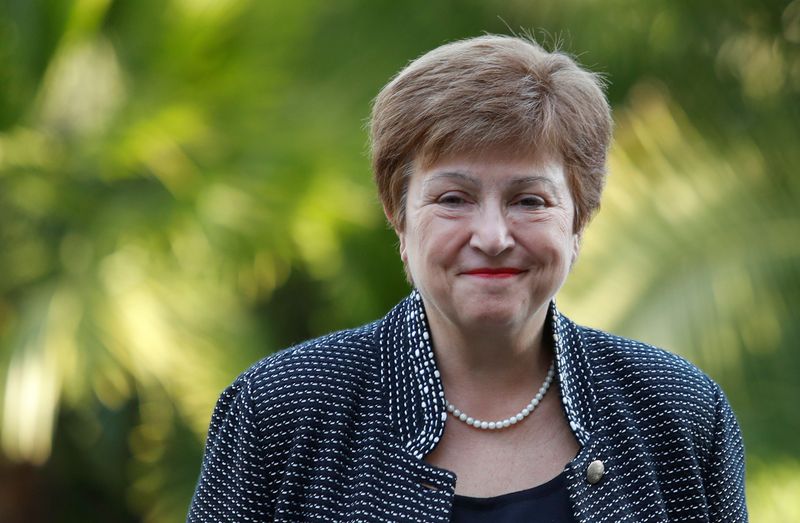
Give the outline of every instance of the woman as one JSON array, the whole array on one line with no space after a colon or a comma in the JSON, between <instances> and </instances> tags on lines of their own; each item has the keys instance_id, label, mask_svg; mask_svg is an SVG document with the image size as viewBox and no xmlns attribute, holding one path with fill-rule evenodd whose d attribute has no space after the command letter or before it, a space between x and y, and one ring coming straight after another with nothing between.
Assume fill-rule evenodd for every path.
<instances>
[{"instance_id":1,"label":"woman","mask_svg":"<svg viewBox=\"0 0 800 523\"><path fill-rule=\"evenodd\" d=\"M485 36L444 45L411 63L382 90L374 104L371 129L374 172L386 215L397 233L407 275L416 290L378 322L303 343L262 360L244 373L222 394L212 417L201 475L189 514L188 521L669 521L745 521L742 442L737 423L719 387L684 359L647 345L576 325L558 312L553 301L577 256L583 229L599 205L611 128L610 112L599 79L560 53L548 53L530 41L504 36Z\"/></svg>"}]
</instances>

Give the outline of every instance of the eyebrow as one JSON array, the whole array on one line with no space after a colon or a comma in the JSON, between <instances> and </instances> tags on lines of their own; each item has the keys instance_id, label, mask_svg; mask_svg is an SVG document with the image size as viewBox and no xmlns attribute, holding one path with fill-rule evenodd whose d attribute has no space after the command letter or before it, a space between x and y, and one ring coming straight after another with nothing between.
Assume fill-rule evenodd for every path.
<instances>
[{"instance_id":1,"label":"eyebrow","mask_svg":"<svg viewBox=\"0 0 800 523\"><path fill-rule=\"evenodd\" d=\"M424 180L423 184L424 188L441 179L453 179L469 183L478 187L483 186L480 177L475 176L456 171L441 171L433 174ZM514 186L527 185L537 183L543 183L549 187L553 192L558 192L557 187L552 180L544 176L522 176L513 178L508 185Z\"/></svg>"},{"instance_id":2,"label":"eyebrow","mask_svg":"<svg viewBox=\"0 0 800 523\"><path fill-rule=\"evenodd\" d=\"M481 180L478 178L461 172L451 171L443 171L441 172L437 172L426 178L423 182L423 186L426 187L433 183L442 179L454 179L460 181L469 183L478 186L482 186Z\"/></svg>"}]
</instances>

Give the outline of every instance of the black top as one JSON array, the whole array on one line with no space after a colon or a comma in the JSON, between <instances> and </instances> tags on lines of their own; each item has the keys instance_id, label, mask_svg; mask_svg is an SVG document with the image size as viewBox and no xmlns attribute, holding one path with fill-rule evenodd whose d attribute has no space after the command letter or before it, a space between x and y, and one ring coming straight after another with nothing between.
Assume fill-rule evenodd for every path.
<instances>
[{"instance_id":1,"label":"black top","mask_svg":"<svg viewBox=\"0 0 800 523\"><path fill-rule=\"evenodd\" d=\"M490 522L495 523L518 522L522 521L534 523L572 523L576 521L571 512L566 484L566 472L562 473L544 484L528 489L488 498L478 498L459 495L455 494L451 523L481 523Z\"/></svg>"}]
</instances>

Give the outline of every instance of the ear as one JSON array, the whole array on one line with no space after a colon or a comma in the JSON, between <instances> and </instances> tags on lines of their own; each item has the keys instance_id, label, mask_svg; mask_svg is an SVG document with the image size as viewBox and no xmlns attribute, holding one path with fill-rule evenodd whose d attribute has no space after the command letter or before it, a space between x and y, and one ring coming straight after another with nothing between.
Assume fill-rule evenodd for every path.
<instances>
[{"instance_id":1,"label":"ear","mask_svg":"<svg viewBox=\"0 0 800 523\"><path fill-rule=\"evenodd\" d=\"M382 202L382 208L385 216L389 224L393 224L394 223L393 219L393 215L390 209L386 206L385 202Z\"/></svg>"},{"instance_id":2,"label":"ear","mask_svg":"<svg viewBox=\"0 0 800 523\"><path fill-rule=\"evenodd\" d=\"M572 248L570 268L574 265L576 261L579 254L580 250L582 235L581 233L573 233L573 243Z\"/></svg>"},{"instance_id":3,"label":"ear","mask_svg":"<svg viewBox=\"0 0 800 523\"><path fill-rule=\"evenodd\" d=\"M407 264L407 260L406 245L405 236L404 232L394 225L393 215L389 208L385 205L383 205L383 210L388 222L392 225L393 229L397 236L399 241L399 250L401 258L404 264Z\"/></svg>"},{"instance_id":4,"label":"ear","mask_svg":"<svg viewBox=\"0 0 800 523\"><path fill-rule=\"evenodd\" d=\"M397 229L394 230L397 235L399 240L399 250L401 259L406 267L408 263L408 259L406 247L406 238L404 232Z\"/></svg>"}]
</instances>

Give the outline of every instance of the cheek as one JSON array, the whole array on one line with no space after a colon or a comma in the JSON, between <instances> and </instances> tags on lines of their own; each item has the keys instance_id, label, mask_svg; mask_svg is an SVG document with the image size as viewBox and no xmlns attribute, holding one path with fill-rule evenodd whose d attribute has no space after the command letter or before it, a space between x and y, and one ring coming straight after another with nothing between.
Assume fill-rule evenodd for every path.
<instances>
[{"instance_id":1,"label":"cheek","mask_svg":"<svg viewBox=\"0 0 800 523\"><path fill-rule=\"evenodd\" d=\"M576 236L568 230L569 223L564 226L554 222L549 223L539 223L529 229L525 236L525 242L528 252L543 265L562 265L569 266L574 260L576 252Z\"/></svg>"},{"instance_id":2,"label":"cheek","mask_svg":"<svg viewBox=\"0 0 800 523\"><path fill-rule=\"evenodd\" d=\"M575 257L577 244L577 235L573 232L571 215L565 212L555 220L553 229L554 240L559 246L560 255L564 258L567 263L571 264Z\"/></svg>"},{"instance_id":3,"label":"cheek","mask_svg":"<svg viewBox=\"0 0 800 523\"><path fill-rule=\"evenodd\" d=\"M432 216L423 216L413 222L405 239L405 248L403 253L406 257L407 264L410 258L413 265L440 265L457 254L460 245L464 242L463 237L466 230L463 223L459 223L455 220L445 220Z\"/></svg>"},{"instance_id":4,"label":"cheek","mask_svg":"<svg viewBox=\"0 0 800 523\"><path fill-rule=\"evenodd\" d=\"M540 253L542 262L554 265L562 265L569 262L571 258L571 251L561 237L550 237L546 238L542 238L540 243L533 247Z\"/></svg>"}]
</instances>

